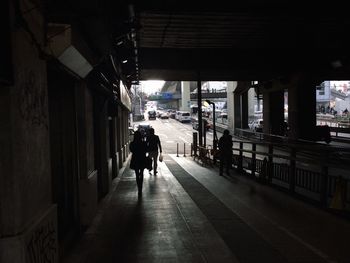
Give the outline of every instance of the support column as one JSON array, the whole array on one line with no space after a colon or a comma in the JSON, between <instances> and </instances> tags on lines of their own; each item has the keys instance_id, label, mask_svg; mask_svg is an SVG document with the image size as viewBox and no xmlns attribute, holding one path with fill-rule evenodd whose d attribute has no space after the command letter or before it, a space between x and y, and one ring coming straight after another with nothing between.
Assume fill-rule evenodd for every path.
<instances>
[{"instance_id":1,"label":"support column","mask_svg":"<svg viewBox=\"0 0 350 263\"><path fill-rule=\"evenodd\" d=\"M181 84L181 105L180 110L183 111L190 111L190 82L188 81L182 81Z\"/></svg>"},{"instance_id":2,"label":"support column","mask_svg":"<svg viewBox=\"0 0 350 263\"><path fill-rule=\"evenodd\" d=\"M231 81L227 82L227 103L228 121L228 129L231 131L233 131L235 126L234 124L235 118L234 97L234 90L235 90L237 86L237 82L235 81Z\"/></svg>"},{"instance_id":3,"label":"support column","mask_svg":"<svg viewBox=\"0 0 350 263\"><path fill-rule=\"evenodd\" d=\"M283 135L284 109L284 89L280 90L276 90L269 92L265 92L263 95L263 117L264 121L263 128L263 132L265 133L277 135Z\"/></svg>"},{"instance_id":4,"label":"support column","mask_svg":"<svg viewBox=\"0 0 350 263\"><path fill-rule=\"evenodd\" d=\"M239 128L243 129L248 127L248 92L247 92L249 85L250 87L250 82L244 81L239 81L241 82L237 82L237 86L235 90L234 97L234 124L235 128Z\"/></svg>"},{"instance_id":5,"label":"support column","mask_svg":"<svg viewBox=\"0 0 350 263\"><path fill-rule=\"evenodd\" d=\"M288 90L288 120L290 128L289 137L296 139L304 139L309 140L314 138L316 123L316 83L311 77L307 76L298 76L295 80L292 86Z\"/></svg>"},{"instance_id":6,"label":"support column","mask_svg":"<svg viewBox=\"0 0 350 263\"><path fill-rule=\"evenodd\" d=\"M234 128L242 128L242 123L241 106L241 95L237 93L234 93L234 124Z\"/></svg>"}]
</instances>

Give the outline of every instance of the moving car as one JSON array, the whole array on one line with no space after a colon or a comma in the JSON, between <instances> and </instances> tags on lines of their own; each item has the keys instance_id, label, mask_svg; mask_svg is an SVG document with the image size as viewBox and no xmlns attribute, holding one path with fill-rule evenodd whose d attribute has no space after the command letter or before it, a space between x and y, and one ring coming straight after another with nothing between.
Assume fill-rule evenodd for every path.
<instances>
[{"instance_id":1,"label":"moving car","mask_svg":"<svg viewBox=\"0 0 350 263\"><path fill-rule=\"evenodd\" d=\"M148 119L150 120L154 119L155 121L156 117L157 114L155 110L152 110L148 112Z\"/></svg>"}]
</instances>

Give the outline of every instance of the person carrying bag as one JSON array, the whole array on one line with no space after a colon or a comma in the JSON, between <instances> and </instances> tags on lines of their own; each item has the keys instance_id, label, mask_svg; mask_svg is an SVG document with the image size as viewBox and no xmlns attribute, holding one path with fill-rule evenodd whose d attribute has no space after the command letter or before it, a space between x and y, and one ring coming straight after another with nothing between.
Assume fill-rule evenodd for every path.
<instances>
[{"instance_id":1,"label":"person carrying bag","mask_svg":"<svg viewBox=\"0 0 350 263\"><path fill-rule=\"evenodd\" d=\"M147 156L146 159L146 167L145 168L149 170L152 170L153 166L152 168L152 158L149 156Z\"/></svg>"},{"instance_id":2,"label":"person carrying bag","mask_svg":"<svg viewBox=\"0 0 350 263\"><path fill-rule=\"evenodd\" d=\"M152 158L153 162L153 167L154 175L158 174L157 173L157 169L158 153L158 149L160 153L159 158L163 159L162 155L162 149L160 141L159 136L155 135L155 132L153 128L152 127L149 131L149 135L146 139L147 147L149 153L149 157ZM151 172L152 170L152 168L148 170Z\"/></svg>"}]
</instances>

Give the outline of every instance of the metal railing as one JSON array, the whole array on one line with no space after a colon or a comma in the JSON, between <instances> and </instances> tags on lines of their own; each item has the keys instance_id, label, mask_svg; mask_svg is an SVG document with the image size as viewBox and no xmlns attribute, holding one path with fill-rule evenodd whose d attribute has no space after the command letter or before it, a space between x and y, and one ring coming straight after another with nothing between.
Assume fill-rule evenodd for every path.
<instances>
[{"instance_id":1,"label":"metal railing","mask_svg":"<svg viewBox=\"0 0 350 263\"><path fill-rule=\"evenodd\" d=\"M234 168L238 171L259 181L288 191L289 193L301 196L315 202L325 207L332 206L332 201L336 195L340 195L343 209L350 211L350 149L312 143L291 141L284 137L261 134L257 136L251 133L250 140L234 140L232 163ZM204 165L214 165L214 163L219 163L219 159L214 160L214 154L211 147L196 146L198 150L194 151L191 145L191 155L195 160L199 160Z\"/></svg>"},{"instance_id":2,"label":"metal railing","mask_svg":"<svg viewBox=\"0 0 350 263\"><path fill-rule=\"evenodd\" d=\"M234 141L233 156L233 165L239 171L256 178L262 182L270 184L287 190L293 194L297 194L317 202L323 206L329 206L335 195L341 195L344 209L350 209L350 176L349 172L350 164L349 160L350 150L345 148L331 148L307 145L291 144L286 144L270 142ZM339 189L342 188L339 194Z\"/></svg>"}]
</instances>

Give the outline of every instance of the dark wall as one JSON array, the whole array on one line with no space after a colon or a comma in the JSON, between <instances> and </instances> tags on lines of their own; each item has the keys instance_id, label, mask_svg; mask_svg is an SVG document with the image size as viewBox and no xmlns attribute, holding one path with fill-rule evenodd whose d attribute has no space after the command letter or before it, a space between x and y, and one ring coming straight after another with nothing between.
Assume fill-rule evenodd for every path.
<instances>
[{"instance_id":1,"label":"dark wall","mask_svg":"<svg viewBox=\"0 0 350 263\"><path fill-rule=\"evenodd\" d=\"M52 176L53 202L57 203L58 211L58 228L59 240L62 242L74 233L78 234L79 228L79 214L78 191L78 182L79 176L76 143L77 145L76 124L76 113L75 96L76 80L62 69L53 64L49 64L48 69L48 83L50 139L51 161Z\"/></svg>"},{"instance_id":2,"label":"dark wall","mask_svg":"<svg viewBox=\"0 0 350 263\"><path fill-rule=\"evenodd\" d=\"M109 188L108 173L108 161L107 148L109 143L107 137L108 124L107 111L107 98L95 92L93 100L94 136L94 142L95 166L98 172L98 198L100 199L104 197L108 192Z\"/></svg>"},{"instance_id":3,"label":"dark wall","mask_svg":"<svg viewBox=\"0 0 350 263\"><path fill-rule=\"evenodd\" d=\"M13 83L12 58L11 53L12 55L11 44L10 26L9 9L9 0L2 0L0 4L0 30L2 37L0 43L0 85L10 85Z\"/></svg>"},{"instance_id":4,"label":"dark wall","mask_svg":"<svg viewBox=\"0 0 350 263\"><path fill-rule=\"evenodd\" d=\"M85 89L85 96L86 106L85 110L86 114L86 131L87 151L87 165L88 175L96 169L95 165L94 146L94 142L93 115L93 100L92 91L89 89Z\"/></svg>"}]
</instances>

